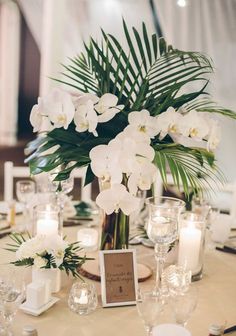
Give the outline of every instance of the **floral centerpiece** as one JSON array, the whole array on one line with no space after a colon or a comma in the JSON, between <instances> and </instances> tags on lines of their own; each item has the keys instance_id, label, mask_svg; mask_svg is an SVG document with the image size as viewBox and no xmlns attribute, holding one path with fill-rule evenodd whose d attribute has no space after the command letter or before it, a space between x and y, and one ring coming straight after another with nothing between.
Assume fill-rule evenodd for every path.
<instances>
[{"instance_id":1,"label":"floral centerpiece","mask_svg":"<svg viewBox=\"0 0 236 336\"><path fill-rule=\"evenodd\" d=\"M96 200L97 204L105 211L106 216L104 221L101 248L106 249L127 247L129 231L128 216L139 207L139 201L136 195L137 190L149 190L155 182L158 169L165 185L167 184L167 171L170 171L177 186L183 185L186 194L193 190L199 190L221 176L215 164L214 151L220 140L220 125L211 115L216 113L235 118L236 114L232 111L217 106L211 99L207 91L209 76L213 70L210 59L201 53L180 51L166 44L163 38L159 39L155 33L149 36L144 23L140 34L134 27L132 36L125 22L123 22L124 33L127 43L123 47L115 37L102 31L102 40L100 44L92 38L89 43L84 45L85 51L71 60L69 65L64 66L65 80L58 81L73 89L72 93L58 89L53 90L48 96L39 98L38 103L33 107L30 118L35 132L40 131L43 135L30 143L27 148L28 158L32 174L52 171L58 167L63 167L55 176L55 182L67 179L73 170L82 166L87 166L86 183L90 183L96 176L100 179L101 191Z\"/></svg>"},{"instance_id":2,"label":"floral centerpiece","mask_svg":"<svg viewBox=\"0 0 236 336\"><path fill-rule=\"evenodd\" d=\"M81 249L78 242L73 243L69 244L65 239L58 235L48 236L42 235L38 235L32 238L31 239L30 235L28 240L25 239L24 236L18 233L14 233L10 235L11 240L12 238L13 243L7 243L8 247L5 249L10 251L15 252L15 259L17 260L10 262L16 266L32 266L37 269L58 269L62 271L64 270L69 276L70 272L74 277L80 277L78 272L80 267L83 265L86 260L86 256L81 257L77 254Z\"/></svg>"}]
</instances>

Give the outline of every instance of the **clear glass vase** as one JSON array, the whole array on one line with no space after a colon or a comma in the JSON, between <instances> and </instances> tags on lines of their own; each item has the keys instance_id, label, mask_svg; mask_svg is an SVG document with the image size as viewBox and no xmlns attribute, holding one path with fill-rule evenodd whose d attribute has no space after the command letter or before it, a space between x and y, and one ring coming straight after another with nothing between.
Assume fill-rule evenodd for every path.
<instances>
[{"instance_id":1,"label":"clear glass vase","mask_svg":"<svg viewBox=\"0 0 236 336\"><path fill-rule=\"evenodd\" d=\"M100 250L110 250L123 249L127 249L129 244L129 228L130 216L125 215L121 210L108 215L103 211L102 218L102 228L101 237ZM110 182L104 182L99 178L99 187L100 191L110 188Z\"/></svg>"},{"instance_id":2,"label":"clear glass vase","mask_svg":"<svg viewBox=\"0 0 236 336\"><path fill-rule=\"evenodd\" d=\"M114 212L110 215L104 214L103 217L102 227L101 240L100 249L103 250L123 249L128 248L129 240L129 216L127 216L121 211L117 211L119 212Z\"/></svg>"},{"instance_id":3,"label":"clear glass vase","mask_svg":"<svg viewBox=\"0 0 236 336\"><path fill-rule=\"evenodd\" d=\"M205 217L201 214L196 213L192 212L185 212L180 215L179 235L178 258L178 265L184 267L188 271L192 271L192 280L194 281L202 279L203 263L204 259L205 237L206 221Z\"/></svg>"}]
</instances>

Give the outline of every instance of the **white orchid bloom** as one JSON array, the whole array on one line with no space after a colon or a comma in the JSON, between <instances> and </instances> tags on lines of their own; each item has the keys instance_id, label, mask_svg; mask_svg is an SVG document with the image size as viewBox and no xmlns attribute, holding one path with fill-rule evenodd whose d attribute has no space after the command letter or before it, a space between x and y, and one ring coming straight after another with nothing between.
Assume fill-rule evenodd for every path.
<instances>
[{"instance_id":1,"label":"white orchid bloom","mask_svg":"<svg viewBox=\"0 0 236 336\"><path fill-rule=\"evenodd\" d=\"M137 158L137 163L139 163L135 166L138 167L133 171L128 180L128 188L130 192L134 195L137 193L138 189L143 190L149 190L154 182L156 178L157 174L157 169L155 165L147 160L147 159L140 157Z\"/></svg>"},{"instance_id":2,"label":"white orchid bloom","mask_svg":"<svg viewBox=\"0 0 236 336\"><path fill-rule=\"evenodd\" d=\"M109 182L112 184L117 183L121 183L122 179L122 172L119 163L119 159L120 149L119 144L113 141L107 145L99 145L95 147L91 150L89 154L91 161L91 168L93 172L97 177L101 179L102 182Z\"/></svg>"},{"instance_id":3,"label":"white orchid bloom","mask_svg":"<svg viewBox=\"0 0 236 336\"><path fill-rule=\"evenodd\" d=\"M35 104L32 109L30 115L30 122L33 127L33 132L40 132L38 131L44 132L52 131L53 127L49 120L47 115L44 113L47 113L48 112L44 111L43 105L44 106L42 98L38 97L38 104Z\"/></svg>"},{"instance_id":4,"label":"white orchid bloom","mask_svg":"<svg viewBox=\"0 0 236 336\"><path fill-rule=\"evenodd\" d=\"M55 128L59 128L62 127L65 129L67 129L69 125L72 121L74 116L75 110L70 94L60 89L56 88L54 88L49 95L44 98L44 109L45 113L49 118L52 123L53 123Z\"/></svg>"},{"instance_id":5,"label":"white orchid bloom","mask_svg":"<svg viewBox=\"0 0 236 336\"><path fill-rule=\"evenodd\" d=\"M103 191L97 196L96 201L97 205L104 210L107 215L109 215L114 212L118 212L120 210L119 209L127 216L138 209L140 200L129 193L124 185L120 184L113 184L110 189L107 189Z\"/></svg>"},{"instance_id":6,"label":"white orchid bloom","mask_svg":"<svg viewBox=\"0 0 236 336\"><path fill-rule=\"evenodd\" d=\"M148 136L149 138L153 138L157 135L156 118L151 116L148 110L143 110L139 111L134 111L128 114L128 121L130 125L129 128L131 128L135 129L141 134L145 137Z\"/></svg>"},{"instance_id":7,"label":"white orchid bloom","mask_svg":"<svg viewBox=\"0 0 236 336\"><path fill-rule=\"evenodd\" d=\"M38 132L40 130L43 118L42 111L42 100L39 96L38 100L38 104L35 104L32 109L30 115L30 122L33 127L33 132Z\"/></svg>"},{"instance_id":8,"label":"white orchid bloom","mask_svg":"<svg viewBox=\"0 0 236 336\"><path fill-rule=\"evenodd\" d=\"M189 113L184 116L183 117L181 127L181 134L187 137L189 136L194 139L199 141L200 140L204 139L209 133L210 129L206 119L202 116L202 113L195 111L190 111Z\"/></svg>"},{"instance_id":9,"label":"white orchid bloom","mask_svg":"<svg viewBox=\"0 0 236 336\"><path fill-rule=\"evenodd\" d=\"M97 136L96 127L97 127L98 119L97 115L94 109L94 104L92 100L83 100L83 96L80 101L81 104L78 105L76 111L75 110L74 120L76 127L76 131L81 132L89 131L89 132L94 134L94 136Z\"/></svg>"},{"instance_id":10,"label":"white orchid bloom","mask_svg":"<svg viewBox=\"0 0 236 336\"><path fill-rule=\"evenodd\" d=\"M89 93L85 93L81 95L75 100L75 106L77 107L79 105L86 105L86 104L89 100L93 102L93 104L94 104L98 103L99 99L96 95Z\"/></svg>"},{"instance_id":11,"label":"white orchid bloom","mask_svg":"<svg viewBox=\"0 0 236 336\"><path fill-rule=\"evenodd\" d=\"M172 107L169 107L167 110L156 117L157 127L160 140L162 140L168 133L171 137L171 135L175 135L180 133L180 127L183 116L179 113Z\"/></svg>"},{"instance_id":12,"label":"white orchid bloom","mask_svg":"<svg viewBox=\"0 0 236 336\"><path fill-rule=\"evenodd\" d=\"M127 151L134 154L135 155L139 155L147 158L151 161L154 159L155 153L154 149L150 146L150 137L148 141L147 140L146 142L147 138L142 136L140 133L135 130L131 129L128 125L124 130L123 132L119 133L115 138L120 140L122 144L122 151Z\"/></svg>"},{"instance_id":13,"label":"white orchid bloom","mask_svg":"<svg viewBox=\"0 0 236 336\"><path fill-rule=\"evenodd\" d=\"M117 105L118 99L116 96L110 93L106 93L101 97L95 107L96 111L99 115L98 118L98 122L102 123L106 122L110 120L118 113L124 108L124 105Z\"/></svg>"},{"instance_id":14,"label":"white orchid bloom","mask_svg":"<svg viewBox=\"0 0 236 336\"><path fill-rule=\"evenodd\" d=\"M210 151L214 151L218 146L220 142L221 138L221 129L219 125L218 121L214 120L211 120L210 123L210 130L209 134L207 138L207 150Z\"/></svg>"}]
</instances>

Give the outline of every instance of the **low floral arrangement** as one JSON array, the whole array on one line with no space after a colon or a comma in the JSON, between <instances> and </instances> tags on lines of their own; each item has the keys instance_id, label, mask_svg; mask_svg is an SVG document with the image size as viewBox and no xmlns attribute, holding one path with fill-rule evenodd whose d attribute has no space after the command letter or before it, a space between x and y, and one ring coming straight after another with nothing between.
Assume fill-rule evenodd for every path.
<instances>
[{"instance_id":1,"label":"low floral arrangement","mask_svg":"<svg viewBox=\"0 0 236 336\"><path fill-rule=\"evenodd\" d=\"M78 242L70 244L64 239L58 235L48 236L42 235L38 235L32 238L29 236L27 241L22 234L14 233L10 235L11 240L12 238L13 243L7 243L8 247L5 249L15 253L16 261L10 262L16 266L33 266L38 269L48 269L57 268L62 271L64 270L67 274L71 273L75 277L80 277L78 271L80 267L84 264L87 259L86 256L82 257L79 256L78 253L81 249Z\"/></svg>"},{"instance_id":2,"label":"low floral arrangement","mask_svg":"<svg viewBox=\"0 0 236 336\"><path fill-rule=\"evenodd\" d=\"M232 111L218 106L212 101L207 91L209 76L213 71L210 59L201 53L180 51L167 44L163 38L159 39L156 34L149 35L144 23L140 34L134 27L132 36L125 22L123 22L124 33L127 43L123 47L114 36L102 31L102 41L98 44L93 38L85 45L85 52L73 58L68 66L64 66L65 70L64 75L67 80L59 81L69 86L73 92L55 89L45 97L41 97L31 111L30 120L35 132L42 132L42 135L28 145L27 152L32 175L44 172L53 172L56 168L61 167L60 171L55 174L55 181L66 180L74 169L87 165L86 185L98 176L102 186L101 191L96 200L97 203L111 219L104 221L101 248L120 248L127 246L129 230L127 217L139 207L139 200L136 196L137 190L149 190L155 182L159 171L165 186L167 185L167 171L171 173L177 187L183 186L185 193L202 190L206 184L222 179L222 175L216 167L214 152L220 141L220 126L218 121L211 117L214 113L236 118L236 114Z\"/></svg>"}]
</instances>

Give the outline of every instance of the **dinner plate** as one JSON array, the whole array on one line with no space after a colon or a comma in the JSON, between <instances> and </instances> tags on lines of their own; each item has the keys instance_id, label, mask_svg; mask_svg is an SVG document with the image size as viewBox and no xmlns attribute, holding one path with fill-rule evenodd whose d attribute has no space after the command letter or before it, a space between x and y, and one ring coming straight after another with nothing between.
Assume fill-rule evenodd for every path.
<instances>
[{"instance_id":1,"label":"dinner plate","mask_svg":"<svg viewBox=\"0 0 236 336\"><path fill-rule=\"evenodd\" d=\"M24 302L24 303L20 305L19 309L26 313L34 316L38 316L40 315L51 307L57 302L60 300L59 298L55 297L51 297L51 300L49 302L38 309L33 309L27 305L27 302Z\"/></svg>"},{"instance_id":2,"label":"dinner plate","mask_svg":"<svg viewBox=\"0 0 236 336\"><path fill-rule=\"evenodd\" d=\"M9 208L8 202L6 202L2 201L1 203L0 201L0 214L8 214ZM15 205L16 213L18 214L23 212L24 205L22 203L16 202Z\"/></svg>"},{"instance_id":3,"label":"dinner plate","mask_svg":"<svg viewBox=\"0 0 236 336\"><path fill-rule=\"evenodd\" d=\"M181 326L176 324L162 324L153 328L153 336L191 336L191 334L188 330Z\"/></svg>"}]
</instances>

